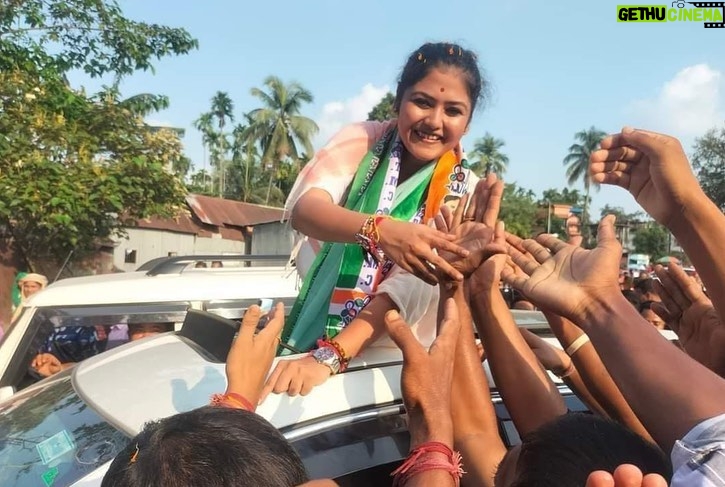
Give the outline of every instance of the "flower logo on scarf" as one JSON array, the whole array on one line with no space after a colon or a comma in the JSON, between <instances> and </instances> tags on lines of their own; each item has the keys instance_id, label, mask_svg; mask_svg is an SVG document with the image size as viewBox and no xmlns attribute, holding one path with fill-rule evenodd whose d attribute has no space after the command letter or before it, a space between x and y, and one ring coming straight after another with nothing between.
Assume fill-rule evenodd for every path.
<instances>
[{"instance_id":1,"label":"flower logo on scarf","mask_svg":"<svg viewBox=\"0 0 725 487\"><path fill-rule=\"evenodd\" d=\"M357 298L353 300L347 300L345 303L345 308L340 313L344 325L348 325L351 321L355 319L361 309L368 304L371 299L370 295L363 298Z\"/></svg>"},{"instance_id":2,"label":"flower logo on scarf","mask_svg":"<svg viewBox=\"0 0 725 487\"><path fill-rule=\"evenodd\" d=\"M463 167L461 164L456 164L458 165L454 166L453 174L450 175L450 180L453 182L463 183L465 180L465 175Z\"/></svg>"}]
</instances>

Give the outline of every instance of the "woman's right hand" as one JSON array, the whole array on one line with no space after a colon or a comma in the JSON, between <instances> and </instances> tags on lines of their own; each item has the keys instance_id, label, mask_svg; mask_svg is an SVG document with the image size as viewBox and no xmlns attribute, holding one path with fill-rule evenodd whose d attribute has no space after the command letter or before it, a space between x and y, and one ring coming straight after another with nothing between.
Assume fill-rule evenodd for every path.
<instances>
[{"instance_id":1,"label":"woman's right hand","mask_svg":"<svg viewBox=\"0 0 725 487\"><path fill-rule=\"evenodd\" d=\"M429 284L434 285L438 283L436 269L454 280L463 281L463 275L437 253L444 251L451 252L464 258L470 253L466 249L454 243L456 236L445 233L423 224L418 224L390 219L384 219L378 224L380 233L379 244L387 257L405 270L415 275Z\"/></svg>"},{"instance_id":2,"label":"woman's right hand","mask_svg":"<svg viewBox=\"0 0 725 487\"><path fill-rule=\"evenodd\" d=\"M303 358L290 360L282 360L278 362L275 368L268 378L261 394L260 403L264 401L270 392L278 394L285 392L290 396L300 395L304 396L310 393L313 388L325 382L331 376L331 369L325 365L318 363L314 357L307 356Z\"/></svg>"}]
</instances>

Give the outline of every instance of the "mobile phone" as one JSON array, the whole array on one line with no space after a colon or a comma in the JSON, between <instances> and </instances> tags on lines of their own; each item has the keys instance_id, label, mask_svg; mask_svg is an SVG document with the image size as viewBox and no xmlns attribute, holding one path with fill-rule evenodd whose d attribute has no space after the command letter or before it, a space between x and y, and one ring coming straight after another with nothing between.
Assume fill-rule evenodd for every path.
<instances>
[{"instance_id":1,"label":"mobile phone","mask_svg":"<svg viewBox=\"0 0 725 487\"><path fill-rule=\"evenodd\" d=\"M262 315L256 327L258 331L263 329L267 324L269 320L269 314L272 309L273 305L273 299L267 298L262 298L264 299L259 299L257 304L260 308Z\"/></svg>"}]
</instances>

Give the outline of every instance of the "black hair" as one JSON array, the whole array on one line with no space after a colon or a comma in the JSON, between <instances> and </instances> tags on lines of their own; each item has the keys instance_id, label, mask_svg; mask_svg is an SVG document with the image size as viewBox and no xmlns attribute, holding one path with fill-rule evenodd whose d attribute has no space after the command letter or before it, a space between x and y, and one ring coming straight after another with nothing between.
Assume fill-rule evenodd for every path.
<instances>
[{"instance_id":1,"label":"black hair","mask_svg":"<svg viewBox=\"0 0 725 487\"><path fill-rule=\"evenodd\" d=\"M652 293L656 293L653 283L654 283L654 278L644 278L636 280L634 284L634 288L642 294Z\"/></svg>"},{"instance_id":2,"label":"black hair","mask_svg":"<svg viewBox=\"0 0 725 487\"><path fill-rule=\"evenodd\" d=\"M144 487L149 486L168 487L238 487L242 486L267 487L297 486L309 480L298 455L276 428L261 417L245 410L207 406L146 424L141 432L116 456L103 479L101 487Z\"/></svg>"},{"instance_id":3,"label":"black hair","mask_svg":"<svg viewBox=\"0 0 725 487\"><path fill-rule=\"evenodd\" d=\"M442 67L454 67L459 69L463 74L471 104L471 116L487 88L482 75L475 53L462 47L458 44L438 42L439 43L426 43L421 46L410 55L399 77L396 93L394 106L395 112L399 110L405 91L427 76L433 68Z\"/></svg>"},{"instance_id":4,"label":"black hair","mask_svg":"<svg viewBox=\"0 0 725 487\"><path fill-rule=\"evenodd\" d=\"M646 310L651 310L655 311L652 309L652 305L657 302L656 301L649 300L645 301L642 301L638 306L638 312L641 313Z\"/></svg>"},{"instance_id":5,"label":"black hair","mask_svg":"<svg viewBox=\"0 0 725 487\"><path fill-rule=\"evenodd\" d=\"M644 474L657 473L669 481L672 474L670 462L664 453L656 446L620 424L588 413L570 413L559 417L525 436L522 440L521 452L518 458L516 479L511 483L511 487L579 487L584 486L590 473L597 470L612 472L621 464L632 464L639 468Z\"/></svg>"}]
</instances>

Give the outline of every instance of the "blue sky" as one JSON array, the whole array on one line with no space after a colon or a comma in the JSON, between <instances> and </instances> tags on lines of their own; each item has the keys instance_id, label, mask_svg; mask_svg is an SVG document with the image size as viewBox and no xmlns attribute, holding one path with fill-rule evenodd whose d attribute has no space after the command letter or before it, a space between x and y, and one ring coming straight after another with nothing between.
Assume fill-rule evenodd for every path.
<instances>
[{"instance_id":1,"label":"blue sky","mask_svg":"<svg viewBox=\"0 0 725 487\"><path fill-rule=\"evenodd\" d=\"M725 59L721 53L725 42L725 29L704 29L701 22L616 23L616 0L599 0L595 2L507 0L496 2L478 0L397 2L378 0L351 2L323 0L260 2L169 0L120 0L120 5L129 17L188 29L199 41L200 49L188 55L158 61L155 74L139 72L121 85L125 95L144 92L168 94L172 107L149 118L154 121L186 128L185 149L198 169L204 164L201 138L191 124L208 106L215 91L227 91L233 99L237 116L259 106L249 93L251 87L260 86L267 75L274 74L286 81L296 80L313 92L316 101L303 111L321 126L317 147L341 125L362 119L387 89L394 89L397 73L408 54L425 41L457 41L476 51L494 91L486 106L476 114L464 147L487 131L504 140L510 163L505 179L541 194L542 189L566 186L562 160L577 131L593 125L611 133L628 124L676 135L689 150L695 137L725 120ZM595 210L607 203L636 210L636 202L619 188L604 188L593 196ZM93 89L98 83L78 76L71 81Z\"/></svg>"}]
</instances>

